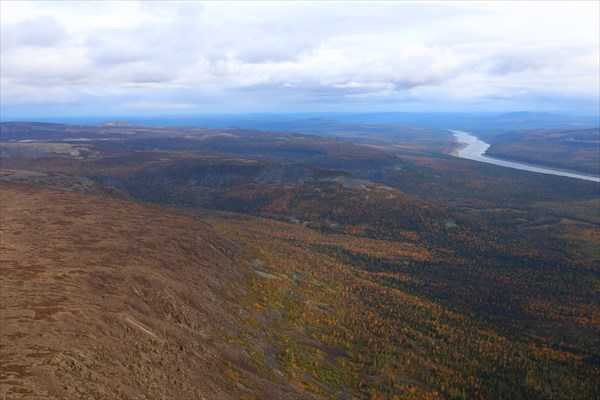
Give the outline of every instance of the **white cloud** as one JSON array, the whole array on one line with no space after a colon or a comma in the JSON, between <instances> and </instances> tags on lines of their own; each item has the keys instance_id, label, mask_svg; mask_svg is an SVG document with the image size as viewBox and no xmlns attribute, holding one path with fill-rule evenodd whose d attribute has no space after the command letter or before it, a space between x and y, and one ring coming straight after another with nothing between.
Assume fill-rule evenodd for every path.
<instances>
[{"instance_id":1,"label":"white cloud","mask_svg":"<svg viewBox=\"0 0 600 400\"><path fill-rule=\"evenodd\" d=\"M140 109L159 110L185 110L197 108L197 104L191 103L175 103L171 102L167 103L154 102L140 101L138 102L121 103L119 106L122 108Z\"/></svg>"},{"instance_id":2,"label":"white cloud","mask_svg":"<svg viewBox=\"0 0 600 400\"><path fill-rule=\"evenodd\" d=\"M595 2L308 2L100 2L1 2L2 44L2 104L16 105L34 104L71 101L75 107L91 110L98 105L162 110L209 106L221 110L254 111L247 107L307 107L325 104L342 109L360 100L362 105L376 110L379 102L406 104L435 104L443 108L444 101L493 108L498 99L528 99L526 104L535 106L536 95L547 105L548 99L580 98L590 102L591 108L598 103L599 46L599 4Z\"/></svg>"}]
</instances>

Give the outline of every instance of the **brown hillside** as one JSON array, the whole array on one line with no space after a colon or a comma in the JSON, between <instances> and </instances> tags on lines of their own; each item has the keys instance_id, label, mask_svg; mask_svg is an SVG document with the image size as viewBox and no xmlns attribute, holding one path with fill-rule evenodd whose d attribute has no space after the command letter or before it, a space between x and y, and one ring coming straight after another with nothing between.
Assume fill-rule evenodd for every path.
<instances>
[{"instance_id":1,"label":"brown hillside","mask_svg":"<svg viewBox=\"0 0 600 400\"><path fill-rule=\"evenodd\" d=\"M244 293L242 274L235 261L238 251L234 243L216 233L209 227L193 217L127 201L95 197L77 193L38 188L17 183L3 182L1 189L1 208L0 331L1 337L0 398L41 398L82 399L137 398L222 399L237 398L235 378L225 373L232 365L252 376L243 351L236 350L224 336L235 337L240 330L236 315L244 312L228 300ZM261 398L303 398L304 394L295 393L282 382L276 384L257 376L253 385L254 396Z\"/></svg>"}]
</instances>

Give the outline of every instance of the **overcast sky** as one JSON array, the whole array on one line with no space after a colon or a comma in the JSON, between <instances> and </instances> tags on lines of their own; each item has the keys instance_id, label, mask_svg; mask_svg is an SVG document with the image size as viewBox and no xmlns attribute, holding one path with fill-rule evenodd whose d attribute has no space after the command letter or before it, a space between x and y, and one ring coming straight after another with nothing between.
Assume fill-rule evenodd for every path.
<instances>
[{"instance_id":1,"label":"overcast sky","mask_svg":"<svg viewBox=\"0 0 600 400\"><path fill-rule=\"evenodd\" d=\"M1 1L1 87L2 117L68 115L187 115L216 112L386 111L511 111L521 110L598 113L600 92L599 1L401 2L178 2L93 1L37 2Z\"/></svg>"}]
</instances>

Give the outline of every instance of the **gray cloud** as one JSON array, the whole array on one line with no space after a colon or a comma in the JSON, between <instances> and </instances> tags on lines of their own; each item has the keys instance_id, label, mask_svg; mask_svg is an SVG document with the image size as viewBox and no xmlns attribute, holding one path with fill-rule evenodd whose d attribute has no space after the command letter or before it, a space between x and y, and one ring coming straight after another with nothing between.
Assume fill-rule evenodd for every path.
<instances>
[{"instance_id":1,"label":"gray cloud","mask_svg":"<svg viewBox=\"0 0 600 400\"><path fill-rule=\"evenodd\" d=\"M233 107L241 111L271 105L297 107L330 101L330 106L344 108L346 104L405 104L440 104L444 101L471 105L475 102L491 106L499 99L535 98L544 87L544 105L554 89L558 100L565 91L572 97L596 99L598 82L598 18L589 8L599 8L596 4L563 6L559 3L546 6L511 4L505 6L483 3L414 3L410 2L352 3L293 2L285 3L212 2L205 4L192 2L86 3L84 7L67 7L62 3L30 3L39 16L13 15L7 19L10 10L3 2L2 45L2 104L27 104L28 95L34 105L57 98L80 107L93 108L95 104L119 104L126 108L167 109L170 101L174 110L193 107L229 110ZM563 18L571 12L578 18Z\"/></svg>"},{"instance_id":2,"label":"gray cloud","mask_svg":"<svg viewBox=\"0 0 600 400\"><path fill-rule=\"evenodd\" d=\"M3 26L0 33L2 52L8 51L22 46L45 47L49 47L57 45L68 38L67 31L51 16L46 16L33 19L27 19L14 24Z\"/></svg>"}]
</instances>

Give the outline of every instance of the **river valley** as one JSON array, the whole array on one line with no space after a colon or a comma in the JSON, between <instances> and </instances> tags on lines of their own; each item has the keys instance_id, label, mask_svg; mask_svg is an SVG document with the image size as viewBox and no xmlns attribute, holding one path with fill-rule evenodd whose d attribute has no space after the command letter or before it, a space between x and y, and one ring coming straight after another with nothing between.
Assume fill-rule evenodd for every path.
<instances>
[{"instance_id":1,"label":"river valley","mask_svg":"<svg viewBox=\"0 0 600 400\"><path fill-rule=\"evenodd\" d=\"M597 177L574 172L565 171L547 167L539 166L499 159L490 157L485 155L490 145L468 132L457 130L450 130L458 142L465 146L456 152L457 156L463 158L509 168L566 177L591 181L600 182L600 177Z\"/></svg>"}]
</instances>

